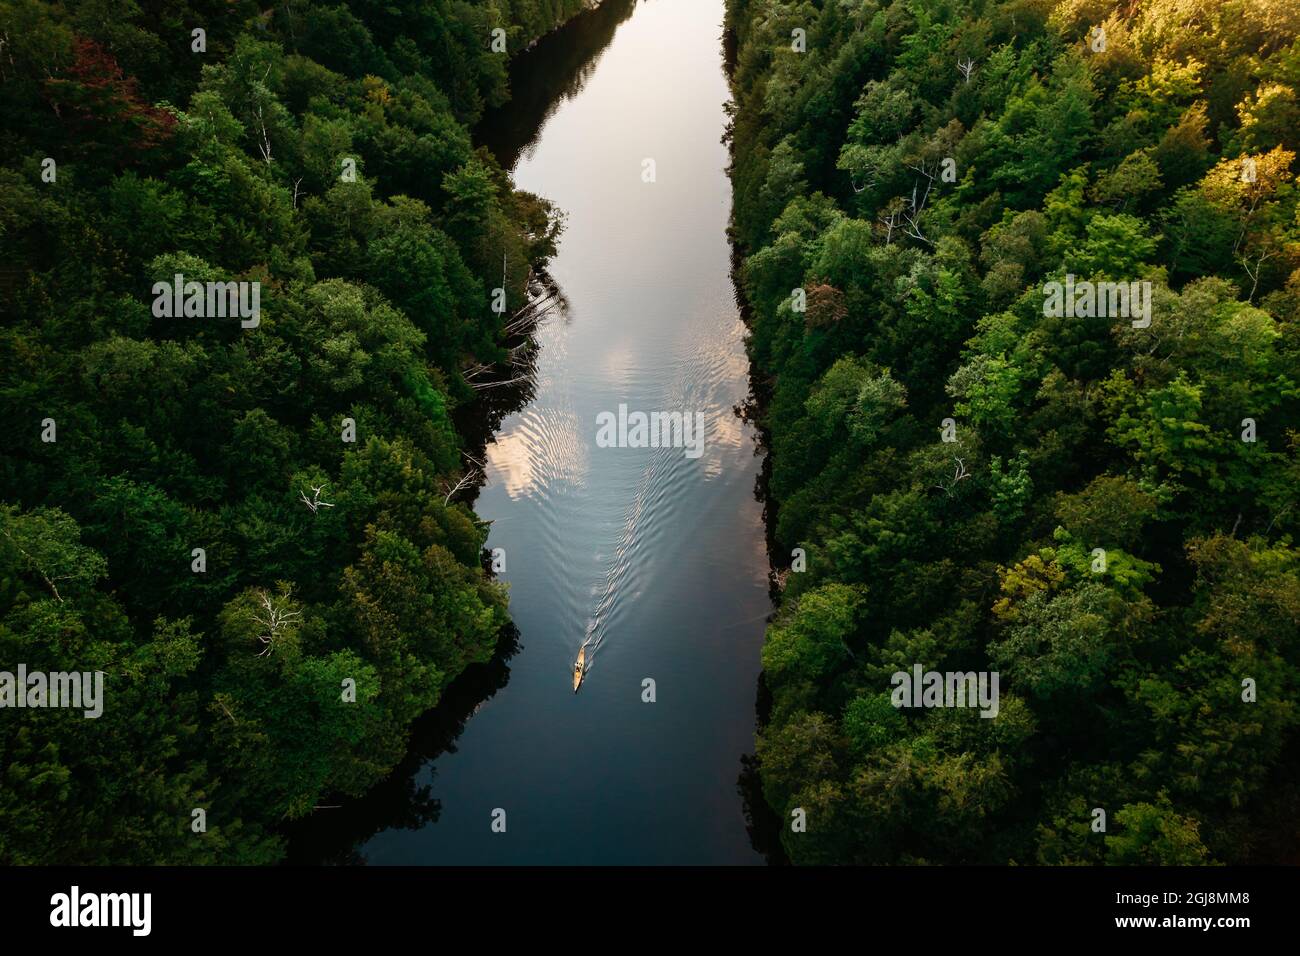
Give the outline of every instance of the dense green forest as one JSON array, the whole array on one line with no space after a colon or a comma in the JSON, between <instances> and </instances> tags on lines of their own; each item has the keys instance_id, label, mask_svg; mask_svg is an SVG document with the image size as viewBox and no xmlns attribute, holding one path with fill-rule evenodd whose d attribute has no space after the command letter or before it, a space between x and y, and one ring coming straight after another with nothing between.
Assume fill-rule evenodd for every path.
<instances>
[{"instance_id":1,"label":"dense green forest","mask_svg":"<svg viewBox=\"0 0 1300 956\"><path fill-rule=\"evenodd\" d=\"M743 283L753 311L750 350L765 389L780 554L804 548L808 568L790 570L762 659L773 705L757 747L765 796L785 822L783 844L795 863L1232 863L1300 861L1300 506L1300 224L1296 175L1300 133L1300 6L1290 0L728 0L734 42L734 233L744 252ZM914 668L999 673L1002 702L994 720L962 708L901 710L891 698L891 675ZM1049 314L1050 283L1150 282L1150 321ZM807 812L806 833L790 825L795 808Z\"/></svg>"},{"instance_id":2,"label":"dense green forest","mask_svg":"<svg viewBox=\"0 0 1300 956\"><path fill-rule=\"evenodd\" d=\"M559 222L547 202L518 191L467 129L487 109L507 99L507 57L588 5L584 0L398 0L384 3L293 0L266 8L249 0L0 0L0 368L0 409L10 433L0 464L0 669L104 671L106 702L98 720L74 710L7 711L0 733L0 863L266 863L282 856L281 823L311 812L327 793L360 794L402 756L410 724L469 663L489 658L506 621L506 596L480 567L486 529L454 492L467 467L450 414L474 396L462 370L502 359L505 318L522 304L528 272L552 255ZM260 321L157 315L152 288L179 273L189 282L260 282ZM506 317L491 308L497 286L505 287Z\"/></svg>"}]
</instances>

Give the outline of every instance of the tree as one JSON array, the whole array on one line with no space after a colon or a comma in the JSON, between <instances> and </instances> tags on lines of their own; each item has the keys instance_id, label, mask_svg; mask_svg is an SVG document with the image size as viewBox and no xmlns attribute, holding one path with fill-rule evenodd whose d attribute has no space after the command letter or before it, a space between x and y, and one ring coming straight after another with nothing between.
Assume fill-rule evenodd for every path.
<instances>
[{"instance_id":1,"label":"tree","mask_svg":"<svg viewBox=\"0 0 1300 956\"><path fill-rule=\"evenodd\" d=\"M171 135L176 122L173 114L149 105L140 98L136 79L124 75L114 58L92 39L81 37L75 41L73 62L62 74L48 78L45 85L56 114L65 120L69 128L69 146L97 160L124 164L159 146Z\"/></svg>"}]
</instances>

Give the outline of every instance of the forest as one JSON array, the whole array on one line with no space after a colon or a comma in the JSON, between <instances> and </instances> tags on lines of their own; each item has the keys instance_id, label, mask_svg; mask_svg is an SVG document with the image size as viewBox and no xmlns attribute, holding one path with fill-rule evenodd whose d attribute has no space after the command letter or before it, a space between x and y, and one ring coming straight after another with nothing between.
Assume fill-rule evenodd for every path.
<instances>
[{"instance_id":1,"label":"forest","mask_svg":"<svg viewBox=\"0 0 1300 956\"><path fill-rule=\"evenodd\" d=\"M283 858L285 822L308 815L328 795L360 795L403 756L409 726L469 664L489 659L507 622L505 590L482 567L486 527L459 496L469 464L451 415L475 396L465 372L502 361L505 322L523 304L528 277L553 254L561 220L546 201L516 190L489 153L470 142L471 124L508 98L508 58L588 5L584 0L291 0L265 8L248 0L0 0L0 413L10 433L0 464L0 662L33 670L103 672L103 714L93 721L66 709L3 724L0 746L0 863L271 863ZM154 288L182 277L191 283L252 285L260 308L255 322L156 308Z\"/></svg>"},{"instance_id":2,"label":"forest","mask_svg":"<svg viewBox=\"0 0 1300 956\"><path fill-rule=\"evenodd\" d=\"M772 455L770 495L783 592L762 653L770 707L757 744L763 793L782 821L783 848L795 864L1238 864L1300 861L1300 508L1300 166L1300 5L1284 0L727 0L734 54L732 126L733 228L751 313L749 343ZM918 666L943 672L992 672L1000 676L1000 709L993 720L961 707L903 711L891 701L891 675ZM1147 315L1059 307L1062 288L1121 286L1149 302Z\"/></svg>"},{"instance_id":3,"label":"forest","mask_svg":"<svg viewBox=\"0 0 1300 956\"><path fill-rule=\"evenodd\" d=\"M726 0L733 239L768 469L763 482L779 605L763 643L756 767L787 858L796 864L1230 865L1300 863L1300 4L1293 0ZM487 376L510 368L513 322L558 248L564 213L513 181L470 130L510 98L510 60L593 4L577 0L0 0L0 412L8 430L0 480L0 864L272 864L284 861L290 827L373 790L406 755L412 726L470 666L490 661L510 630L507 591L484 560L489 525L474 513L476 451L465 421ZM9 672L101 674L85 704L15 713ZM898 677L919 703L929 673L970 675L980 706L898 705Z\"/></svg>"}]
</instances>

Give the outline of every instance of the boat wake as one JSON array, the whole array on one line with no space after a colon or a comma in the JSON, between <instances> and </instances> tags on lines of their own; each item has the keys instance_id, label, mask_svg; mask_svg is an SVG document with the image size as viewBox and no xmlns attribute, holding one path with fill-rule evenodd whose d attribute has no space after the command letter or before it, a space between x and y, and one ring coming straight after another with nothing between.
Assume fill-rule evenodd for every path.
<instances>
[{"instance_id":1,"label":"boat wake","mask_svg":"<svg viewBox=\"0 0 1300 956\"><path fill-rule=\"evenodd\" d=\"M639 558L643 552L657 553L661 535L682 531L674 523L681 501L699 485L721 474L721 446L738 445L740 440L734 411L715 394L719 380L726 380L717 367L730 348L722 334L717 341L695 342L690 354L675 363L678 372L674 386L656 407L664 410L703 411L706 423L705 454L700 459L688 459L680 447L649 448L650 458L638 476L635 493L624 514L611 559L602 579L592 591L596 598L577 653L583 657L585 672L589 672L599 651L629 605L644 589Z\"/></svg>"}]
</instances>

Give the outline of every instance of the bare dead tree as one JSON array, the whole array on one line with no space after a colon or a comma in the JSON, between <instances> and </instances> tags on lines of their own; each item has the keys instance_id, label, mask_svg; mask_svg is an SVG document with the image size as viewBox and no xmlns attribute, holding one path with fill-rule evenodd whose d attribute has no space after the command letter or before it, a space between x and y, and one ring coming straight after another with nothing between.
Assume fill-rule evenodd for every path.
<instances>
[{"instance_id":1,"label":"bare dead tree","mask_svg":"<svg viewBox=\"0 0 1300 956\"><path fill-rule=\"evenodd\" d=\"M1284 518L1288 512L1296 506L1293 500L1290 504L1269 519L1269 527L1264 529L1265 536L1273 529L1273 525L1277 523L1279 518Z\"/></svg>"},{"instance_id":2,"label":"bare dead tree","mask_svg":"<svg viewBox=\"0 0 1300 956\"><path fill-rule=\"evenodd\" d=\"M507 386L524 382L528 380L530 376L526 374L524 375L517 375L505 380L479 383L469 383L471 387L476 390L481 390L489 388Z\"/></svg>"},{"instance_id":3,"label":"bare dead tree","mask_svg":"<svg viewBox=\"0 0 1300 956\"><path fill-rule=\"evenodd\" d=\"M961 458L954 458L956 466L952 479L945 482L932 486L945 492L949 497L953 497L955 488L960 481L965 480L971 476Z\"/></svg>"},{"instance_id":4,"label":"bare dead tree","mask_svg":"<svg viewBox=\"0 0 1300 956\"><path fill-rule=\"evenodd\" d=\"M930 245L934 244L923 234L918 220L920 215L904 209L903 216L905 228L904 231L907 236Z\"/></svg>"},{"instance_id":5,"label":"bare dead tree","mask_svg":"<svg viewBox=\"0 0 1300 956\"><path fill-rule=\"evenodd\" d=\"M447 494L444 500L444 506L448 505L453 497L461 491L473 484L478 473L473 469L469 469L461 478L450 490Z\"/></svg>"},{"instance_id":6,"label":"bare dead tree","mask_svg":"<svg viewBox=\"0 0 1300 956\"><path fill-rule=\"evenodd\" d=\"M261 98L257 97L255 101L256 116L260 133L260 141L257 145L264 160L268 165L272 162L272 149L264 116ZM263 84L269 76L270 67L269 64L262 79Z\"/></svg>"},{"instance_id":7,"label":"bare dead tree","mask_svg":"<svg viewBox=\"0 0 1300 956\"><path fill-rule=\"evenodd\" d=\"M263 110L260 103L256 105L256 117L258 122L260 134L260 139L257 144L259 152L266 163L269 165L272 160L272 153L270 141L263 114Z\"/></svg>"},{"instance_id":8,"label":"bare dead tree","mask_svg":"<svg viewBox=\"0 0 1300 956\"><path fill-rule=\"evenodd\" d=\"M975 69L975 64L972 58L966 57L958 60L957 64L957 68L964 78L965 84L969 84L970 78Z\"/></svg>"},{"instance_id":9,"label":"bare dead tree","mask_svg":"<svg viewBox=\"0 0 1300 956\"><path fill-rule=\"evenodd\" d=\"M925 180L925 191L920 195L918 207L918 190L919 182L913 187L912 204L917 207L918 214L924 208L938 172L938 164L932 161L924 159L919 159L912 163L905 163L905 168L910 169Z\"/></svg>"},{"instance_id":10,"label":"bare dead tree","mask_svg":"<svg viewBox=\"0 0 1300 956\"><path fill-rule=\"evenodd\" d=\"M879 222L886 227L885 243L887 247L892 241L892 234L899 225L903 214L901 201L895 200L886 206L887 214L879 216Z\"/></svg>"},{"instance_id":11,"label":"bare dead tree","mask_svg":"<svg viewBox=\"0 0 1300 956\"><path fill-rule=\"evenodd\" d=\"M257 635L257 639L265 646L257 657L268 656L274 648L276 641L285 630L300 620L302 616L300 611L278 605L266 591L259 591L258 596L261 607L260 612L253 615L255 621L263 632Z\"/></svg>"},{"instance_id":12,"label":"bare dead tree","mask_svg":"<svg viewBox=\"0 0 1300 956\"><path fill-rule=\"evenodd\" d=\"M529 325L538 321L560 302L558 289L554 289L544 296L529 301L512 315L510 320L503 330L504 334L511 335L521 331Z\"/></svg>"},{"instance_id":13,"label":"bare dead tree","mask_svg":"<svg viewBox=\"0 0 1300 956\"><path fill-rule=\"evenodd\" d=\"M1253 270L1249 259L1244 256L1237 256L1238 263L1252 280L1252 286L1247 301L1253 303L1253 297L1257 289L1259 279L1263 265L1267 260L1277 255L1276 250L1265 250L1261 251L1259 257L1255 260Z\"/></svg>"},{"instance_id":14,"label":"bare dead tree","mask_svg":"<svg viewBox=\"0 0 1300 956\"><path fill-rule=\"evenodd\" d=\"M313 495L313 499L308 499L303 491L300 490L300 497L303 502L315 515L320 507L331 508L335 506L334 504L321 500L321 496L325 485L320 486L312 486Z\"/></svg>"},{"instance_id":15,"label":"bare dead tree","mask_svg":"<svg viewBox=\"0 0 1300 956\"><path fill-rule=\"evenodd\" d=\"M514 384L528 380L534 372L532 360L525 349L532 342L524 342L508 351L511 374L508 378L496 381L477 381L478 377L501 366L491 365L479 363L462 372L463 378L472 389L480 390Z\"/></svg>"},{"instance_id":16,"label":"bare dead tree","mask_svg":"<svg viewBox=\"0 0 1300 956\"><path fill-rule=\"evenodd\" d=\"M55 580L70 579L72 575L62 575L52 579L38 563L36 559L17 542L9 531L5 529L4 534L24 557L25 557L51 590L56 600L63 604L63 600L55 584Z\"/></svg>"},{"instance_id":17,"label":"bare dead tree","mask_svg":"<svg viewBox=\"0 0 1300 956\"><path fill-rule=\"evenodd\" d=\"M296 45L297 41L294 18L290 2L284 2L281 7L285 14L284 22L287 27L290 38Z\"/></svg>"},{"instance_id":18,"label":"bare dead tree","mask_svg":"<svg viewBox=\"0 0 1300 956\"><path fill-rule=\"evenodd\" d=\"M876 185L877 181L874 179L862 186L858 186L856 179L856 177L850 177L850 183L855 193L855 194L863 192L867 189L872 188Z\"/></svg>"},{"instance_id":19,"label":"bare dead tree","mask_svg":"<svg viewBox=\"0 0 1300 956\"><path fill-rule=\"evenodd\" d=\"M923 233L920 226L920 219L925 208L938 171L935 164L925 160L921 160L905 166L923 178L914 185L910 199L904 200L903 217L906 235L930 245L934 245ZM924 192L920 188L922 180L924 184Z\"/></svg>"}]
</instances>

